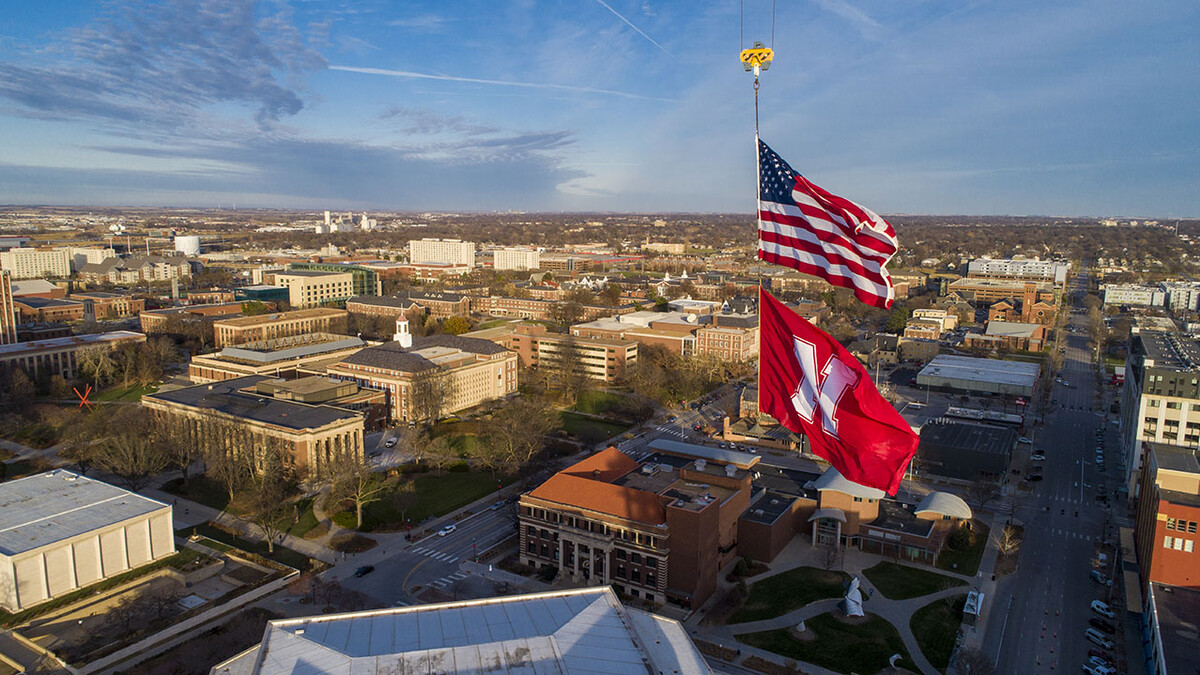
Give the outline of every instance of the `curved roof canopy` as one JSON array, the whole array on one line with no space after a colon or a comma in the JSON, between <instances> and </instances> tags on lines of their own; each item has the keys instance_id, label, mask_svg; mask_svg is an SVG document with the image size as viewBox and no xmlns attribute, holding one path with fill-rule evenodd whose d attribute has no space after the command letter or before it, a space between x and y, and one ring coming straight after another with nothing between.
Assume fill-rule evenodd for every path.
<instances>
[{"instance_id":1,"label":"curved roof canopy","mask_svg":"<svg viewBox=\"0 0 1200 675\"><path fill-rule=\"evenodd\" d=\"M868 487L851 481L843 476L835 468L831 467L813 482L813 487L819 491L832 490L860 498L877 500L885 497L885 492L876 488Z\"/></svg>"},{"instance_id":2,"label":"curved roof canopy","mask_svg":"<svg viewBox=\"0 0 1200 675\"><path fill-rule=\"evenodd\" d=\"M959 497L951 493L934 491L925 496L914 511L917 516L925 512L929 512L961 519L972 519L973 513L969 506Z\"/></svg>"},{"instance_id":3,"label":"curved roof canopy","mask_svg":"<svg viewBox=\"0 0 1200 675\"><path fill-rule=\"evenodd\" d=\"M833 508L819 508L809 517L808 522L821 519L830 519L837 520L843 523L847 522L845 514L841 509Z\"/></svg>"}]
</instances>

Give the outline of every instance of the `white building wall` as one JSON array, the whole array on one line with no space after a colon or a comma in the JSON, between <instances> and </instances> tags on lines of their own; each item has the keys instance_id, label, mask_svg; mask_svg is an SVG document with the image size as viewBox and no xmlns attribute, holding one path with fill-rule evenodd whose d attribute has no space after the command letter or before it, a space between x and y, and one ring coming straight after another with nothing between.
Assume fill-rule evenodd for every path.
<instances>
[{"instance_id":1,"label":"white building wall","mask_svg":"<svg viewBox=\"0 0 1200 675\"><path fill-rule=\"evenodd\" d=\"M1104 290L1104 297L1103 301L1106 306L1115 305L1163 306L1165 298L1165 292L1160 288L1129 284L1121 284L1117 285L1105 285Z\"/></svg>"},{"instance_id":2,"label":"white building wall","mask_svg":"<svg viewBox=\"0 0 1200 675\"><path fill-rule=\"evenodd\" d=\"M10 611L18 611L73 591L92 583L152 562L175 553L170 506L158 511L82 535L71 540L61 541L11 557L0 555L0 605Z\"/></svg>"},{"instance_id":3,"label":"white building wall","mask_svg":"<svg viewBox=\"0 0 1200 675\"><path fill-rule=\"evenodd\" d=\"M70 257L67 249L43 250L24 248L15 248L5 252L0 252L0 269L10 270L14 279L30 279L41 278L47 274L53 277L69 277L71 272Z\"/></svg>"},{"instance_id":4,"label":"white building wall","mask_svg":"<svg viewBox=\"0 0 1200 675\"><path fill-rule=\"evenodd\" d=\"M501 249L494 252L494 270L531 270L538 269L540 265L540 256L539 251L532 249L512 249Z\"/></svg>"},{"instance_id":5,"label":"white building wall","mask_svg":"<svg viewBox=\"0 0 1200 675\"><path fill-rule=\"evenodd\" d=\"M423 239L409 241L409 263L424 264L430 263L475 266L475 248L474 243L453 239Z\"/></svg>"}]
</instances>

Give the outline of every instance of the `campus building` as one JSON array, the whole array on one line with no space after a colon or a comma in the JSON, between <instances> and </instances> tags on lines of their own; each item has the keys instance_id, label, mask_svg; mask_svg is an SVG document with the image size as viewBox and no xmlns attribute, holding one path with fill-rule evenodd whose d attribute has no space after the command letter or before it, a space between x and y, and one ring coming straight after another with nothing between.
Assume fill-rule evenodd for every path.
<instances>
[{"instance_id":1,"label":"campus building","mask_svg":"<svg viewBox=\"0 0 1200 675\"><path fill-rule=\"evenodd\" d=\"M1103 295L1103 303L1105 307L1126 305L1135 306L1149 306L1162 307L1165 302L1165 292L1161 287L1133 284L1107 284L1102 287Z\"/></svg>"},{"instance_id":2,"label":"campus building","mask_svg":"<svg viewBox=\"0 0 1200 675\"><path fill-rule=\"evenodd\" d=\"M288 302L292 308L301 309L315 307L329 303L341 303L354 296L354 275L350 272L330 272L295 270L270 274L267 282L288 289Z\"/></svg>"},{"instance_id":3,"label":"campus building","mask_svg":"<svg viewBox=\"0 0 1200 675\"><path fill-rule=\"evenodd\" d=\"M276 377L294 377L299 371L322 372L325 365L334 363L368 346L361 338L320 332L314 332L293 336L226 346L217 352L192 356L187 374L192 382L199 384L254 375L268 375Z\"/></svg>"},{"instance_id":4,"label":"campus building","mask_svg":"<svg viewBox=\"0 0 1200 675\"><path fill-rule=\"evenodd\" d=\"M302 402L294 396L274 396L272 391L260 389L258 384L277 382L275 378L249 376L145 395L141 399L142 405L153 413L167 418L171 424L182 428L191 442L201 445L207 440L221 443L230 454L257 453L273 445L282 449L296 467L309 469L319 474L328 466L344 457L363 458L364 413L326 403L314 404ZM334 398L350 397L356 404L361 394L370 402L370 393L345 391L338 389Z\"/></svg>"},{"instance_id":5,"label":"campus building","mask_svg":"<svg viewBox=\"0 0 1200 675\"><path fill-rule=\"evenodd\" d=\"M64 470L55 470L0 483L0 608L15 613L150 563L175 553L172 506L111 485Z\"/></svg>"},{"instance_id":6,"label":"campus building","mask_svg":"<svg viewBox=\"0 0 1200 675\"><path fill-rule=\"evenodd\" d=\"M506 326L502 329L488 332L489 339L506 349L516 353L524 367L558 368L564 359L574 367L579 367L589 378L609 383L619 381L637 361L638 343L626 340L579 337L551 332L543 325L519 323Z\"/></svg>"},{"instance_id":7,"label":"campus building","mask_svg":"<svg viewBox=\"0 0 1200 675\"><path fill-rule=\"evenodd\" d=\"M376 296L382 294L382 286L378 271L371 267L353 263L305 262L295 262L289 264L288 269L292 271L310 271L330 273L350 273L352 296Z\"/></svg>"},{"instance_id":8,"label":"campus building","mask_svg":"<svg viewBox=\"0 0 1200 675\"><path fill-rule=\"evenodd\" d=\"M1031 398L1040 373L1040 366L1036 363L979 358L944 354L935 357L920 371L916 378L918 386L942 390L992 394Z\"/></svg>"},{"instance_id":9,"label":"campus building","mask_svg":"<svg viewBox=\"0 0 1200 675\"><path fill-rule=\"evenodd\" d=\"M985 307L1001 300L1018 299L1030 306L1038 302L1045 302L1053 305L1056 301L1055 286L1048 282L1017 281L987 278L962 278L948 284L947 292L956 293L976 305Z\"/></svg>"},{"instance_id":10,"label":"campus building","mask_svg":"<svg viewBox=\"0 0 1200 675\"><path fill-rule=\"evenodd\" d=\"M398 323L397 340L362 349L326 367L327 375L355 381L363 386L388 392L389 420L400 422L420 421L421 412L414 403L414 394L422 378L435 378L431 385L444 391L444 399L441 403L441 414L446 415L479 405L488 400L503 398L517 392L517 355L488 340L449 335L433 335L414 338L408 331L407 321L401 319Z\"/></svg>"},{"instance_id":11,"label":"campus building","mask_svg":"<svg viewBox=\"0 0 1200 675\"><path fill-rule=\"evenodd\" d=\"M475 243L454 239L437 239L425 238L425 239L409 241L409 263L414 264L446 264L473 268L475 264Z\"/></svg>"},{"instance_id":12,"label":"campus building","mask_svg":"<svg viewBox=\"0 0 1200 675\"><path fill-rule=\"evenodd\" d=\"M257 342L312 333L344 333L346 329L348 312L340 309L321 307L303 310L220 319L213 322L214 340L216 348L250 342Z\"/></svg>"},{"instance_id":13,"label":"campus building","mask_svg":"<svg viewBox=\"0 0 1200 675\"><path fill-rule=\"evenodd\" d=\"M84 316L96 319L121 318L138 315L145 309L145 299L135 298L132 294L96 291L72 293L69 299L84 302Z\"/></svg>"},{"instance_id":14,"label":"campus building","mask_svg":"<svg viewBox=\"0 0 1200 675\"><path fill-rule=\"evenodd\" d=\"M145 334L129 331L115 331L103 333L87 334L13 343L0 345L0 363L22 368L34 381L42 370L47 372L47 376L59 375L68 380L74 378L78 373L78 353L81 349L100 346L113 349L127 343L137 344L146 342Z\"/></svg>"},{"instance_id":15,"label":"campus building","mask_svg":"<svg viewBox=\"0 0 1200 675\"><path fill-rule=\"evenodd\" d=\"M269 621L260 644L212 668L211 675L280 675L303 672L374 674L435 672L445 675L496 673L623 675L663 673L710 675L713 671L678 621L625 606L609 588L583 588L446 603Z\"/></svg>"},{"instance_id":16,"label":"campus building","mask_svg":"<svg viewBox=\"0 0 1200 675\"><path fill-rule=\"evenodd\" d=\"M1012 259L1001 259L979 258L970 262L968 266L968 277L992 279L1047 282L1060 287L1064 285L1070 266L1068 262L1018 258Z\"/></svg>"}]
</instances>

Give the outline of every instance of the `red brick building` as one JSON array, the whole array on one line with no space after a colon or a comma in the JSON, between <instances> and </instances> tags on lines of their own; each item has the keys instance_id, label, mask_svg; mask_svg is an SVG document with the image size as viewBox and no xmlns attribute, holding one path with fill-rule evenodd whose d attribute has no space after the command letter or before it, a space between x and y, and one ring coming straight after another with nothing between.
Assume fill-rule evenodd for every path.
<instances>
[{"instance_id":1,"label":"red brick building","mask_svg":"<svg viewBox=\"0 0 1200 675\"><path fill-rule=\"evenodd\" d=\"M1135 535L1138 561L1144 585L1154 582L1200 590L1200 460L1195 449L1156 443L1143 443L1143 468L1138 503Z\"/></svg>"}]
</instances>

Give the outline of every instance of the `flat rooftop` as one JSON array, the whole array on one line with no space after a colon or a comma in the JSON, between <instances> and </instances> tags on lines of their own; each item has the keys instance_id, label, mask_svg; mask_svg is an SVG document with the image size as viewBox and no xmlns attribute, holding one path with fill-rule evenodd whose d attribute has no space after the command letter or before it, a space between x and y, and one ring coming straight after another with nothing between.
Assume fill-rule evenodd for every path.
<instances>
[{"instance_id":1,"label":"flat rooftop","mask_svg":"<svg viewBox=\"0 0 1200 675\"><path fill-rule=\"evenodd\" d=\"M1200 673L1200 651L1196 647L1197 636L1200 632L1200 591L1183 587L1169 586L1159 583L1150 583L1150 590L1153 595L1159 635L1163 645L1164 663L1159 666L1165 673Z\"/></svg>"},{"instance_id":2,"label":"flat rooftop","mask_svg":"<svg viewBox=\"0 0 1200 675\"><path fill-rule=\"evenodd\" d=\"M920 433L920 445L936 444L942 447L1008 456L1016 442L1017 432L1010 428L965 422L948 422L944 423L930 423L923 426Z\"/></svg>"},{"instance_id":3,"label":"flat rooftop","mask_svg":"<svg viewBox=\"0 0 1200 675\"><path fill-rule=\"evenodd\" d=\"M917 377L931 377L1031 387L1035 384L1040 370L1039 364L1030 362L989 359L945 354L941 354L933 358L919 373Z\"/></svg>"},{"instance_id":4,"label":"flat rooftop","mask_svg":"<svg viewBox=\"0 0 1200 675\"><path fill-rule=\"evenodd\" d=\"M350 274L350 270L339 271L298 270L292 269L274 272L275 276L300 277L308 277L310 278L334 276L344 274Z\"/></svg>"},{"instance_id":5,"label":"flat rooftop","mask_svg":"<svg viewBox=\"0 0 1200 675\"><path fill-rule=\"evenodd\" d=\"M287 312L235 317L217 320L214 324L229 327L249 327L283 321L289 321L336 317L348 314L345 310L330 308L312 308Z\"/></svg>"},{"instance_id":6,"label":"flat rooftop","mask_svg":"<svg viewBox=\"0 0 1200 675\"><path fill-rule=\"evenodd\" d=\"M908 534L927 537L933 528L935 521L918 519L913 513L898 503L887 499L879 500L879 516L867 525L883 529Z\"/></svg>"},{"instance_id":7,"label":"flat rooftop","mask_svg":"<svg viewBox=\"0 0 1200 675\"><path fill-rule=\"evenodd\" d=\"M1153 367L1158 368L1186 370L1200 369L1200 337L1191 334L1150 332L1137 335L1146 359L1154 360Z\"/></svg>"},{"instance_id":8,"label":"flat rooftop","mask_svg":"<svg viewBox=\"0 0 1200 675\"><path fill-rule=\"evenodd\" d=\"M796 502L797 497L780 493L775 493L767 491L761 497L750 505L746 512L742 514L741 518L749 521L770 524L774 522Z\"/></svg>"},{"instance_id":9,"label":"flat rooftop","mask_svg":"<svg viewBox=\"0 0 1200 675\"><path fill-rule=\"evenodd\" d=\"M1181 472L1200 474L1200 451L1184 447L1158 443L1146 443L1147 447L1153 451L1158 466L1163 469Z\"/></svg>"},{"instance_id":10,"label":"flat rooftop","mask_svg":"<svg viewBox=\"0 0 1200 675\"><path fill-rule=\"evenodd\" d=\"M760 457L754 454L737 451L658 438L650 442L647 447L659 453L697 459L702 459L727 464L732 464L741 469L749 469L760 461Z\"/></svg>"},{"instance_id":11,"label":"flat rooftop","mask_svg":"<svg viewBox=\"0 0 1200 675\"><path fill-rule=\"evenodd\" d=\"M262 365L290 361L348 350L365 348L368 344L360 338L322 333L311 333L305 335L243 344L235 346L228 346L215 354L204 355L200 358L211 358Z\"/></svg>"},{"instance_id":12,"label":"flat rooftop","mask_svg":"<svg viewBox=\"0 0 1200 675\"><path fill-rule=\"evenodd\" d=\"M0 553L10 557L137 517L171 507L166 504L109 484L63 470L54 470L48 472L0 483Z\"/></svg>"},{"instance_id":13,"label":"flat rooftop","mask_svg":"<svg viewBox=\"0 0 1200 675\"><path fill-rule=\"evenodd\" d=\"M239 391L257 385L260 381L271 379L263 376L247 376L163 392L144 395L143 401L158 400L174 404L220 412L235 417L295 430L315 429L340 422L363 418L362 414L324 405L311 405L272 398L264 395L251 395Z\"/></svg>"},{"instance_id":14,"label":"flat rooftop","mask_svg":"<svg viewBox=\"0 0 1200 675\"><path fill-rule=\"evenodd\" d=\"M142 333L130 331L113 331L102 333L77 335L66 337L44 339L0 345L0 359L23 353L87 346L125 340L133 340L144 341L146 336Z\"/></svg>"}]
</instances>

